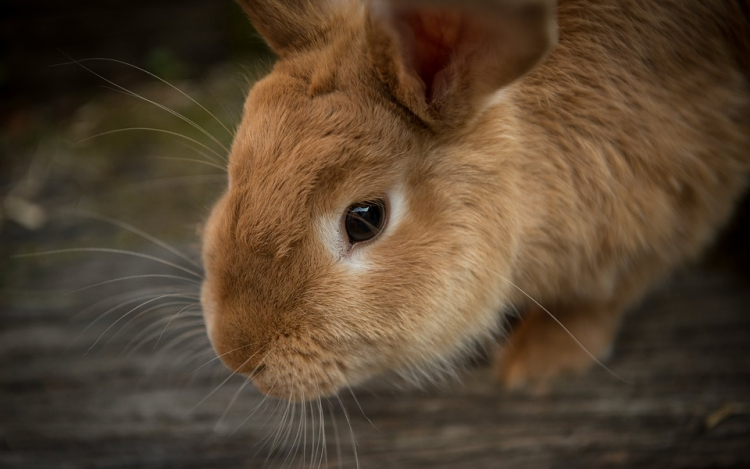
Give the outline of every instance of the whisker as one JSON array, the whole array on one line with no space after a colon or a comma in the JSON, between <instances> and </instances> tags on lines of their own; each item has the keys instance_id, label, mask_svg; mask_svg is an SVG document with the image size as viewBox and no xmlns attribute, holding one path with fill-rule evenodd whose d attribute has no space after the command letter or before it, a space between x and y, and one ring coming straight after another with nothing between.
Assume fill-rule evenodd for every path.
<instances>
[{"instance_id":1,"label":"whisker","mask_svg":"<svg viewBox=\"0 0 750 469\"><path fill-rule=\"evenodd\" d=\"M276 462L280 455L280 451L278 449L282 449L286 447L288 439L291 433L291 428L294 418L296 407L292 401L292 391L290 390L285 410L282 416L279 426L279 431L274 439L274 441L270 447L271 450L277 449L277 454L276 454L271 462L272 464ZM271 455L270 451L264 462L264 467L267 463ZM290 420L287 425L287 419L288 415ZM282 431L284 427L286 427L286 432ZM282 433L284 433L284 436L282 440Z\"/></svg>"},{"instance_id":2,"label":"whisker","mask_svg":"<svg viewBox=\"0 0 750 469\"><path fill-rule=\"evenodd\" d=\"M100 314L93 320L80 332L76 338L76 340L80 339L88 330L111 313L122 307L142 300L146 298L150 298L154 295L158 295L160 293L148 291L148 292L128 299L110 308L102 314ZM127 292L127 293L114 296L101 301L84 310L80 314L90 310L95 306L117 299L125 297L126 298L131 296L133 292Z\"/></svg>"},{"instance_id":3,"label":"whisker","mask_svg":"<svg viewBox=\"0 0 750 469\"><path fill-rule=\"evenodd\" d=\"M325 461L325 467L328 468L328 451L326 433L325 420L325 416L322 405L322 399L318 393L317 401L317 405L320 422L320 429L319 433L322 437L321 446L321 456L318 465L318 469L322 467L323 462Z\"/></svg>"},{"instance_id":4,"label":"whisker","mask_svg":"<svg viewBox=\"0 0 750 469\"><path fill-rule=\"evenodd\" d=\"M74 290L65 293L65 295L69 295L81 292L93 288L109 284L130 280L148 278L161 278L179 280L192 283L199 285L202 283L190 278L164 274L145 274L143 275L136 275L116 278L96 283Z\"/></svg>"},{"instance_id":5,"label":"whisker","mask_svg":"<svg viewBox=\"0 0 750 469\"><path fill-rule=\"evenodd\" d=\"M226 161L226 158L213 149L197 140L178 132L172 131L166 129L146 127L130 127L126 128L114 129L107 131L101 132L74 142L75 145L79 145L88 141L105 136L126 132L137 131L153 132L160 133L183 139L192 143L204 149L217 157L221 161Z\"/></svg>"},{"instance_id":6,"label":"whisker","mask_svg":"<svg viewBox=\"0 0 750 469\"><path fill-rule=\"evenodd\" d=\"M275 387L278 382L278 377L274 382L270 389L269 394L265 394L262 400L240 424L232 433L233 434L239 430L258 410L268 398L270 393ZM256 442L253 447L260 445L253 457L257 456L267 442L271 440L271 438L277 434L275 429L273 433L269 432L267 436L263 438L260 442ZM276 415L277 411L284 401L278 399L276 405L273 410L263 423L259 426L265 427L269 420ZM277 429L280 418L278 418L274 424Z\"/></svg>"},{"instance_id":7,"label":"whisker","mask_svg":"<svg viewBox=\"0 0 750 469\"><path fill-rule=\"evenodd\" d=\"M201 336L205 336L205 331L202 326L202 321L196 321L195 323L186 325L187 330L181 334L175 337L161 348L158 356L167 358L166 353L188 341ZM157 360L152 360L139 381L138 386L142 385L147 376L151 375L160 363L163 363L164 358L160 358ZM172 361L169 365L173 365Z\"/></svg>"},{"instance_id":8,"label":"whisker","mask_svg":"<svg viewBox=\"0 0 750 469\"><path fill-rule=\"evenodd\" d=\"M226 152L229 152L228 148L212 134L190 119L178 112L158 102L151 100L120 85L110 80L86 66L82 63L69 56L67 57L75 64L97 77L127 94L131 96L142 100L159 108L171 114L194 128L203 134L215 143Z\"/></svg>"},{"instance_id":9,"label":"whisker","mask_svg":"<svg viewBox=\"0 0 750 469\"><path fill-rule=\"evenodd\" d=\"M166 178L154 179L137 183L129 184L120 187L120 190L132 190L136 189L141 190L145 190L173 185L186 184L193 184L200 181L218 183L226 183L227 178L226 174L205 174L201 175L183 176Z\"/></svg>"},{"instance_id":10,"label":"whisker","mask_svg":"<svg viewBox=\"0 0 750 469\"><path fill-rule=\"evenodd\" d=\"M152 316L162 314L160 310L168 308L175 306L179 306L187 304L186 308L189 307L195 306L195 303L191 301L179 301L173 302L161 303L151 307L145 309L134 316L125 323L120 329L121 330L127 327L131 323L135 321L148 314L153 312ZM169 316L153 323L145 328L144 330L150 329L156 322L160 322L169 318ZM109 343L114 336L108 341Z\"/></svg>"},{"instance_id":11,"label":"whisker","mask_svg":"<svg viewBox=\"0 0 750 469\"><path fill-rule=\"evenodd\" d=\"M213 349L210 344L208 340L203 341L203 348L193 351L185 357L184 364L185 368L189 365L192 366L193 362L198 360L203 361L206 357L214 355ZM193 382L197 378L196 374L188 373L188 383Z\"/></svg>"},{"instance_id":12,"label":"whisker","mask_svg":"<svg viewBox=\"0 0 750 469\"><path fill-rule=\"evenodd\" d=\"M380 431L366 415L363 409L355 395L352 388L351 387L348 383L346 383L346 387L347 387L356 404L360 411L363 417L368 421L370 425L378 431Z\"/></svg>"},{"instance_id":13,"label":"whisker","mask_svg":"<svg viewBox=\"0 0 750 469\"><path fill-rule=\"evenodd\" d=\"M184 343L191 342L190 346L186 347L186 351L173 360L174 370L184 370L183 364L187 365L193 360L207 355L212 351L210 345L206 339L205 327L202 320L198 319L190 321L186 320L174 328L174 332L186 329L183 333L174 337L159 350L159 354L181 347ZM186 375L182 373L189 381L193 379L194 375ZM192 350L202 346L204 348L197 350ZM199 341L194 340L199 338Z\"/></svg>"},{"instance_id":14,"label":"whisker","mask_svg":"<svg viewBox=\"0 0 750 469\"><path fill-rule=\"evenodd\" d=\"M328 407L329 415L331 417L332 427L333 427L336 446L337 459L339 468L343 467L342 466L342 457L340 437L338 431L338 427L334 413L332 404L329 398L326 398L326 402Z\"/></svg>"},{"instance_id":15,"label":"whisker","mask_svg":"<svg viewBox=\"0 0 750 469\"><path fill-rule=\"evenodd\" d=\"M205 336L205 330L203 326L203 321L199 319L191 321L186 321L180 324L175 330L176 331L180 330L180 327L188 330L172 338L162 346L159 350L162 353L175 349L187 340L197 336Z\"/></svg>"},{"instance_id":16,"label":"whisker","mask_svg":"<svg viewBox=\"0 0 750 469\"><path fill-rule=\"evenodd\" d=\"M595 363L606 371L615 378L627 384L633 385L633 383L623 378L608 367L603 363L581 343L569 329L548 310L523 290L505 277L500 276L511 285L528 298L546 313L556 323L569 335L572 339Z\"/></svg>"},{"instance_id":17,"label":"whisker","mask_svg":"<svg viewBox=\"0 0 750 469\"><path fill-rule=\"evenodd\" d=\"M286 466L286 464L289 459L289 457L293 455L290 465L296 457L297 451L299 447L298 444L301 434L301 425L298 425L295 434L294 438L291 443L291 447L293 447L294 451L287 452L287 455L284 460L282 464L282 468ZM299 419L300 423L302 422L302 413L301 411ZM296 410L297 405L295 403L293 411ZM284 447L286 447L286 440L284 443ZM292 419L292 424L294 421Z\"/></svg>"},{"instance_id":18,"label":"whisker","mask_svg":"<svg viewBox=\"0 0 750 469\"><path fill-rule=\"evenodd\" d=\"M121 316L105 329L102 333L96 340L89 348L86 353L88 353L99 343L106 333L126 317L128 316L142 307L153 302L166 298L179 298L183 296L179 294L165 294L151 299L144 302L133 308L126 313ZM113 337L119 333L120 329L109 339L111 341Z\"/></svg>"},{"instance_id":19,"label":"whisker","mask_svg":"<svg viewBox=\"0 0 750 469\"><path fill-rule=\"evenodd\" d=\"M270 394L265 394L261 401L250 413L230 434L230 436L237 432L261 407L267 400ZM281 401L280 400L275 409L272 413L261 426L264 426L267 422L272 417L276 410L279 406ZM269 391L269 393L274 389L278 381L278 377L272 385Z\"/></svg>"},{"instance_id":20,"label":"whisker","mask_svg":"<svg viewBox=\"0 0 750 469\"><path fill-rule=\"evenodd\" d=\"M282 450L287 454L282 463L282 469L293 452L287 448L290 448L289 438L291 437L297 409L297 404L292 401L293 391L293 386L290 390L288 407L292 409L291 416L288 423L283 422L287 429L283 439L279 446L280 451L278 451L272 463L276 462L280 456ZM291 447L295 447L297 438L299 434L299 426L294 438L291 442Z\"/></svg>"},{"instance_id":21,"label":"whisker","mask_svg":"<svg viewBox=\"0 0 750 469\"><path fill-rule=\"evenodd\" d=\"M307 406L305 400L301 402L301 411L300 428L302 432L302 439L301 437L302 445L301 444L302 451L302 467L304 467L306 459L307 451ZM295 450L295 456L292 461L293 462L296 457L297 450L299 449L299 445Z\"/></svg>"},{"instance_id":22,"label":"whisker","mask_svg":"<svg viewBox=\"0 0 750 469\"><path fill-rule=\"evenodd\" d=\"M154 157L157 159L170 160L191 162L206 165L218 169L225 172L227 171L226 167L215 163L212 161L206 161L198 159L191 158L175 157Z\"/></svg>"},{"instance_id":23,"label":"whisker","mask_svg":"<svg viewBox=\"0 0 750 469\"><path fill-rule=\"evenodd\" d=\"M204 402L214 394L225 384L233 377L239 373L235 370L232 370L229 376L223 381L206 396L191 409L188 413L189 414L193 412L196 409ZM250 362L250 360L256 356L259 352L265 348L265 345L258 350L247 358L238 368L241 368L245 365Z\"/></svg>"},{"instance_id":24,"label":"whisker","mask_svg":"<svg viewBox=\"0 0 750 469\"><path fill-rule=\"evenodd\" d=\"M309 411L310 415L308 426L310 430L310 452L309 450L310 458L310 463L309 467L312 468L315 462L317 457L318 447L318 441L316 438L316 422L313 403L313 400L307 401L309 407ZM318 437L319 440L319 434Z\"/></svg>"},{"instance_id":25,"label":"whisker","mask_svg":"<svg viewBox=\"0 0 750 469\"><path fill-rule=\"evenodd\" d=\"M194 304L196 303L185 306L174 314L169 320L160 334L153 347L153 349L156 349L162 338L164 334L167 330L170 325L178 316L189 309L197 306L200 307L200 304Z\"/></svg>"},{"instance_id":26,"label":"whisker","mask_svg":"<svg viewBox=\"0 0 750 469\"><path fill-rule=\"evenodd\" d=\"M266 427L271 418L276 417L271 427L273 430L266 433L268 434L252 446L258 448L253 456L253 460L268 444L268 450L267 455L261 467L266 467L271 456L278 448L277 443L281 436L290 404L289 400L279 399L276 404L273 410L263 423L261 424L261 428ZM279 410L283 404L284 408L279 416ZM241 423L243 424L249 419L249 416Z\"/></svg>"},{"instance_id":27,"label":"whisker","mask_svg":"<svg viewBox=\"0 0 750 469\"><path fill-rule=\"evenodd\" d=\"M196 372L202 368L226 355L245 348L255 345L255 343L251 343L253 344L247 344L229 351L217 356L213 357L212 359L195 369L192 373Z\"/></svg>"},{"instance_id":28,"label":"whisker","mask_svg":"<svg viewBox=\"0 0 750 469\"><path fill-rule=\"evenodd\" d=\"M118 227L136 235L162 248L184 260L198 269L202 268L193 259L175 247L159 238L144 231L132 225L117 219L94 213L77 210L70 210L66 212L74 215L96 220Z\"/></svg>"},{"instance_id":29,"label":"whisker","mask_svg":"<svg viewBox=\"0 0 750 469\"><path fill-rule=\"evenodd\" d=\"M251 383L251 376L247 376L245 380L232 397L227 406L219 418L214 426L214 431L218 431L219 428L222 422L234 404L244 388Z\"/></svg>"},{"instance_id":30,"label":"whisker","mask_svg":"<svg viewBox=\"0 0 750 469\"><path fill-rule=\"evenodd\" d=\"M127 66L135 69L150 76L168 86L182 95L198 106L216 121L227 133L231 137L235 134L216 116L210 111L197 101L179 88L166 80L147 70L130 63L116 59L99 57L95 57L93 58L79 59L68 63L58 64L59 65L64 65L79 64L91 61L101 61L112 62Z\"/></svg>"},{"instance_id":31,"label":"whisker","mask_svg":"<svg viewBox=\"0 0 750 469\"><path fill-rule=\"evenodd\" d=\"M137 301L137 297L141 299L149 296L157 294L156 290L138 288L137 289L111 296L98 301L79 311L72 316L70 320L76 321L88 315L88 313L105 304L118 301L127 297L130 300ZM143 294L131 298L131 296L139 291ZM121 304L127 304L127 301Z\"/></svg>"},{"instance_id":32,"label":"whisker","mask_svg":"<svg viewBox=\"0 0 750 469\"><path fill-rule=\"evenodd\" d=\"M199 154L211 162L220 165L228 162L228 158L223 156L217 157L212 156L196 148L189 145L185 144L186 147ZM130 97L136 97L132 93L123 91L119 89L113 87L105 86L104 88L111 91ZM185 143L183 142L177 142L180 143ZM224 169L222 166L222 170Z\"/></svg>"},{"instance_id":33,"label":"whisker","mask_svg":"<svg viewBox=\"0 0 750 469\"><path fill-rule=\"evenodd\" d=\"M121 255L127 255L153 261L163 265L171 267L192 275L202 280L202 275L196 271L187 268L155 256L137 252L111 248L90 247L84 248L73 248L61 249L38 252L14 255L13 258L37 257L40 256L61 254L90 252L101 253L105 253Z\"/></svg>"},{"instance_id":34,"label":"whisker","mask_svg":"<svg viewBox=\"0 0 750 469\"><path fill-rule=\"evenodd\" d=\"M216 164L219 169L226 173L227 169L226 165L228 162L228 158L217 159L207 153L185 141L181 140L175 141L175 143L188 149L196 153L204 158L211 163Z\"/></svg>"},{"instance_id":35,"label":"whisker","mask_svg":"<svg viewBox=\"0 0 750 469\"><path fill-rule=\"evenodd\" d=\"M203 326L203 322L199 320L187 322L181 326L186 330L173 338L162 346L159 350L160 355L166 356L166 353L171 351L177 348L186 342L195 338L196 337L205 337L205 330ZM193 351L188 351L189 355Z\"/></svg>"},{"instance_id":36,"label":"whisker","mask_svg":"<svg viewBox=\"0 0 750 469\"><path fill-rule=\"evenodd\" d=\"M348 413L341 399L337 393L335 396L339 403L341 407L346 420L347 424L349 428L352 445L353 450L355 458L355 468L359 469L359 463L357 449L357 445L355 435L349 418Z\"/></svg>"},{"instance_id":37,"label":"whisker","mask_svg":"<svg viewBox=\"0 0 750 469\"><path fill-rule=\"evenodd\" d=\"M309 400L310 414L310 431L311 435L310 440L311 447L310 454L310 467L313 468L322 458L322 450L320 446L322 439L320 432L321 431L319 419L316 425L317 416L316 412L317 408L316 406L317 400Z\"/></svg>"},{"instance_id":38,"label":"whisker","mask_svg":"<svg viewBox=\"0 0 750 469\"><path fill-rule=\"evenodd\" d=\"M211 96L221 108L224 114L224 116L228 121L230 127L236 128L241 120L242 118L241 113L235 110L233 111L228 108L223 100L218 97L210 87L206 86L204 87ZM247 89L244 88L241 90L244 97L246 98L247 93ZM229 133L232 138L236 135L236 131Z\"/></svg>"},{"instance_id":39,"label":"whisker","mask_svg":"<svg viewBox=\"0 0 750 469\"><path fill-rule=\"evenodd\" d=\"M166 316L155 321L133 337L123 349L123 352L129 355L136 352L143 345L156 337L158 329L162 324L171 320L171 316ZM182 302L174 302L167 304L171 305L182 305ZM192 302L186 307L195 306ZM132 344L136 344L132 349L130 348Z\"/></svg>"}]
</instances>

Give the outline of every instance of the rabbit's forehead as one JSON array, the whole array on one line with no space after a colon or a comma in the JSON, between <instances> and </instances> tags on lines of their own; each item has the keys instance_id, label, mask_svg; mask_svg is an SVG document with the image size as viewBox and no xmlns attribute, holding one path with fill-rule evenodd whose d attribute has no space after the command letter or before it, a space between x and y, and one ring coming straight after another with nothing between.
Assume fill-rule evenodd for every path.
<instances>
[{"instance_id":1,"label":"rabbit's forehead","mask_svg":"<svg viewBox=\"0 0 750 469\"><path fill-rule=\"evenodd\" d=\"M390 115L375 104L363 102L341 93L310 97L295 87L296 82L290 81L282 88L263 84L251 94L230 157L230 196L236 235L250 244L266 246L267 251L281 252L300 240L309 229L301 222L315 213L340 211L343 204L360 201L354 199L384 195L394 184L402 146L388 128Z\"/></svg>"},{"instance_id":2,"label":"rabbit's forehead","mask_svg":"<svg viewBox=\"0 0 750 469\"><path fill-rule=\"evenodd\" d=\"M296 80L288 80L270 84L260 83L249 96L242 124L238 130L230 161L230 172L233 183L258 188L268 182L312 188L317 185L328 185L350 179L361 179L365 173L371 179L388 167L392 167L402 151L403 135L392 130L399 127L396 116L376 103L354 95L335 91L324 96L308 96Z\"/></svg>"}]
</instances>

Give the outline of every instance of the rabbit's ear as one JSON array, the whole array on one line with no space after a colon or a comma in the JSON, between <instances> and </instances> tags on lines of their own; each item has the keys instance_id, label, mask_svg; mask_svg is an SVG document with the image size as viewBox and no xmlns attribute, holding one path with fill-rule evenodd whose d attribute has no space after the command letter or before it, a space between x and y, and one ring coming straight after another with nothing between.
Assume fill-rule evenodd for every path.
<instances>
[{"instance_id":1,"label":"rabbit's ear","mask_svg":"<svg viewBox=\"0 0 750 469\"><path fill-rule=\"evenodd\" d=\"M430 126L456 127L467 121L492 94L523 75L542 59L557 41L557 30L554 18L555 0L411 0L370 0L367 13L367 40L370 57L381 78L395 97Z\"/></svg>"},{"instance_id":2,"label":"rabbit's ear","mask_svg":"<svg viewBox=\"0 0 750 469\"><path fill-rule=\"evenodd\" d=\"M324 42L331 28L335 27L336 19L333 15L333 11L340 10L343 4L350 3L346 0L236 0L249 17L255 28L263 37L269 45L280 57L296 50L314 48Z\"/></svg>"}]
</instances>

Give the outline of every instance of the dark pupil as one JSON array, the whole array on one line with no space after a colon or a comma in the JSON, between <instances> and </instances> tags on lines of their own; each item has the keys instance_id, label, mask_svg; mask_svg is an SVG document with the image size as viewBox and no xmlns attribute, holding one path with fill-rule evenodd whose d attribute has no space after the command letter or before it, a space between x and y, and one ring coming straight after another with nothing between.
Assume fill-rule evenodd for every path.
<instances>
[{"instance_id":1,"label":"dark pupil","mask_svg":"<svg viewBox=\"0 0 750 469\"><path fill-rule=\"evenodd\" d=\"M351 243L361 242L371 239L377 235L382 228L384 221L384 204L380 201L374 201L355 204L347 209L345 221L345 226L347 234Z\"/></svg>"}]
</instances>

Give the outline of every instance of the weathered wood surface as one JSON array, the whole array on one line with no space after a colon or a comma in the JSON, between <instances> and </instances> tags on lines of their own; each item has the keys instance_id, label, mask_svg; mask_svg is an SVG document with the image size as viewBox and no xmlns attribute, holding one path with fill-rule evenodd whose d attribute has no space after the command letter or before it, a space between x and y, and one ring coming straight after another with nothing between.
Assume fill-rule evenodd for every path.
<instances>
[{"instance_id":1,"label":"weathered wood surface","mask_svg":"<svg viewBox=\"0 0 750 469\"><path fill-rule=\"evenodd\" d=\"M342 396L357 443L357 454L361 468L557 468L620 467L625 468L750 467L750 289L743 273L713 265L689 270L662 287L626 318L609 366L632 384L620 382L599 368L582 377L565 380L544 396L502 392L492 382L485 367L462 373L460 381L421 390L396 390L376 381L355 391L359 404L346 392ZM144 263L115 256L97 255L51 263L30 259L13 260L15 274L3 290L0 332L0 467L27 468L137 467L142 468L237 468L280 467L294 445L289 443L266 462L268 447L257 444L273 430L275 403L266 402L263 409L243 423L261 400L248 386L222 418L243 380L232 379L192 411L226 376L219 366L192 373L201 361L183 362L185 346L159 352L149 346L126 356L121 352L142 326L130 326L108 343L83 354L114 317L78 338L89 319L71 321L80 301L92 303L94 297L58 293L99 280L143 272ZM325 406L328 467L357 467L345 416L336 400L332 401L341 455L339 459L331 418ZM313 435L308 433L305 457L309 464ZM302 448L293 463L286 459L286 466L301 467Z\"/></svg>"}]
</instances>

